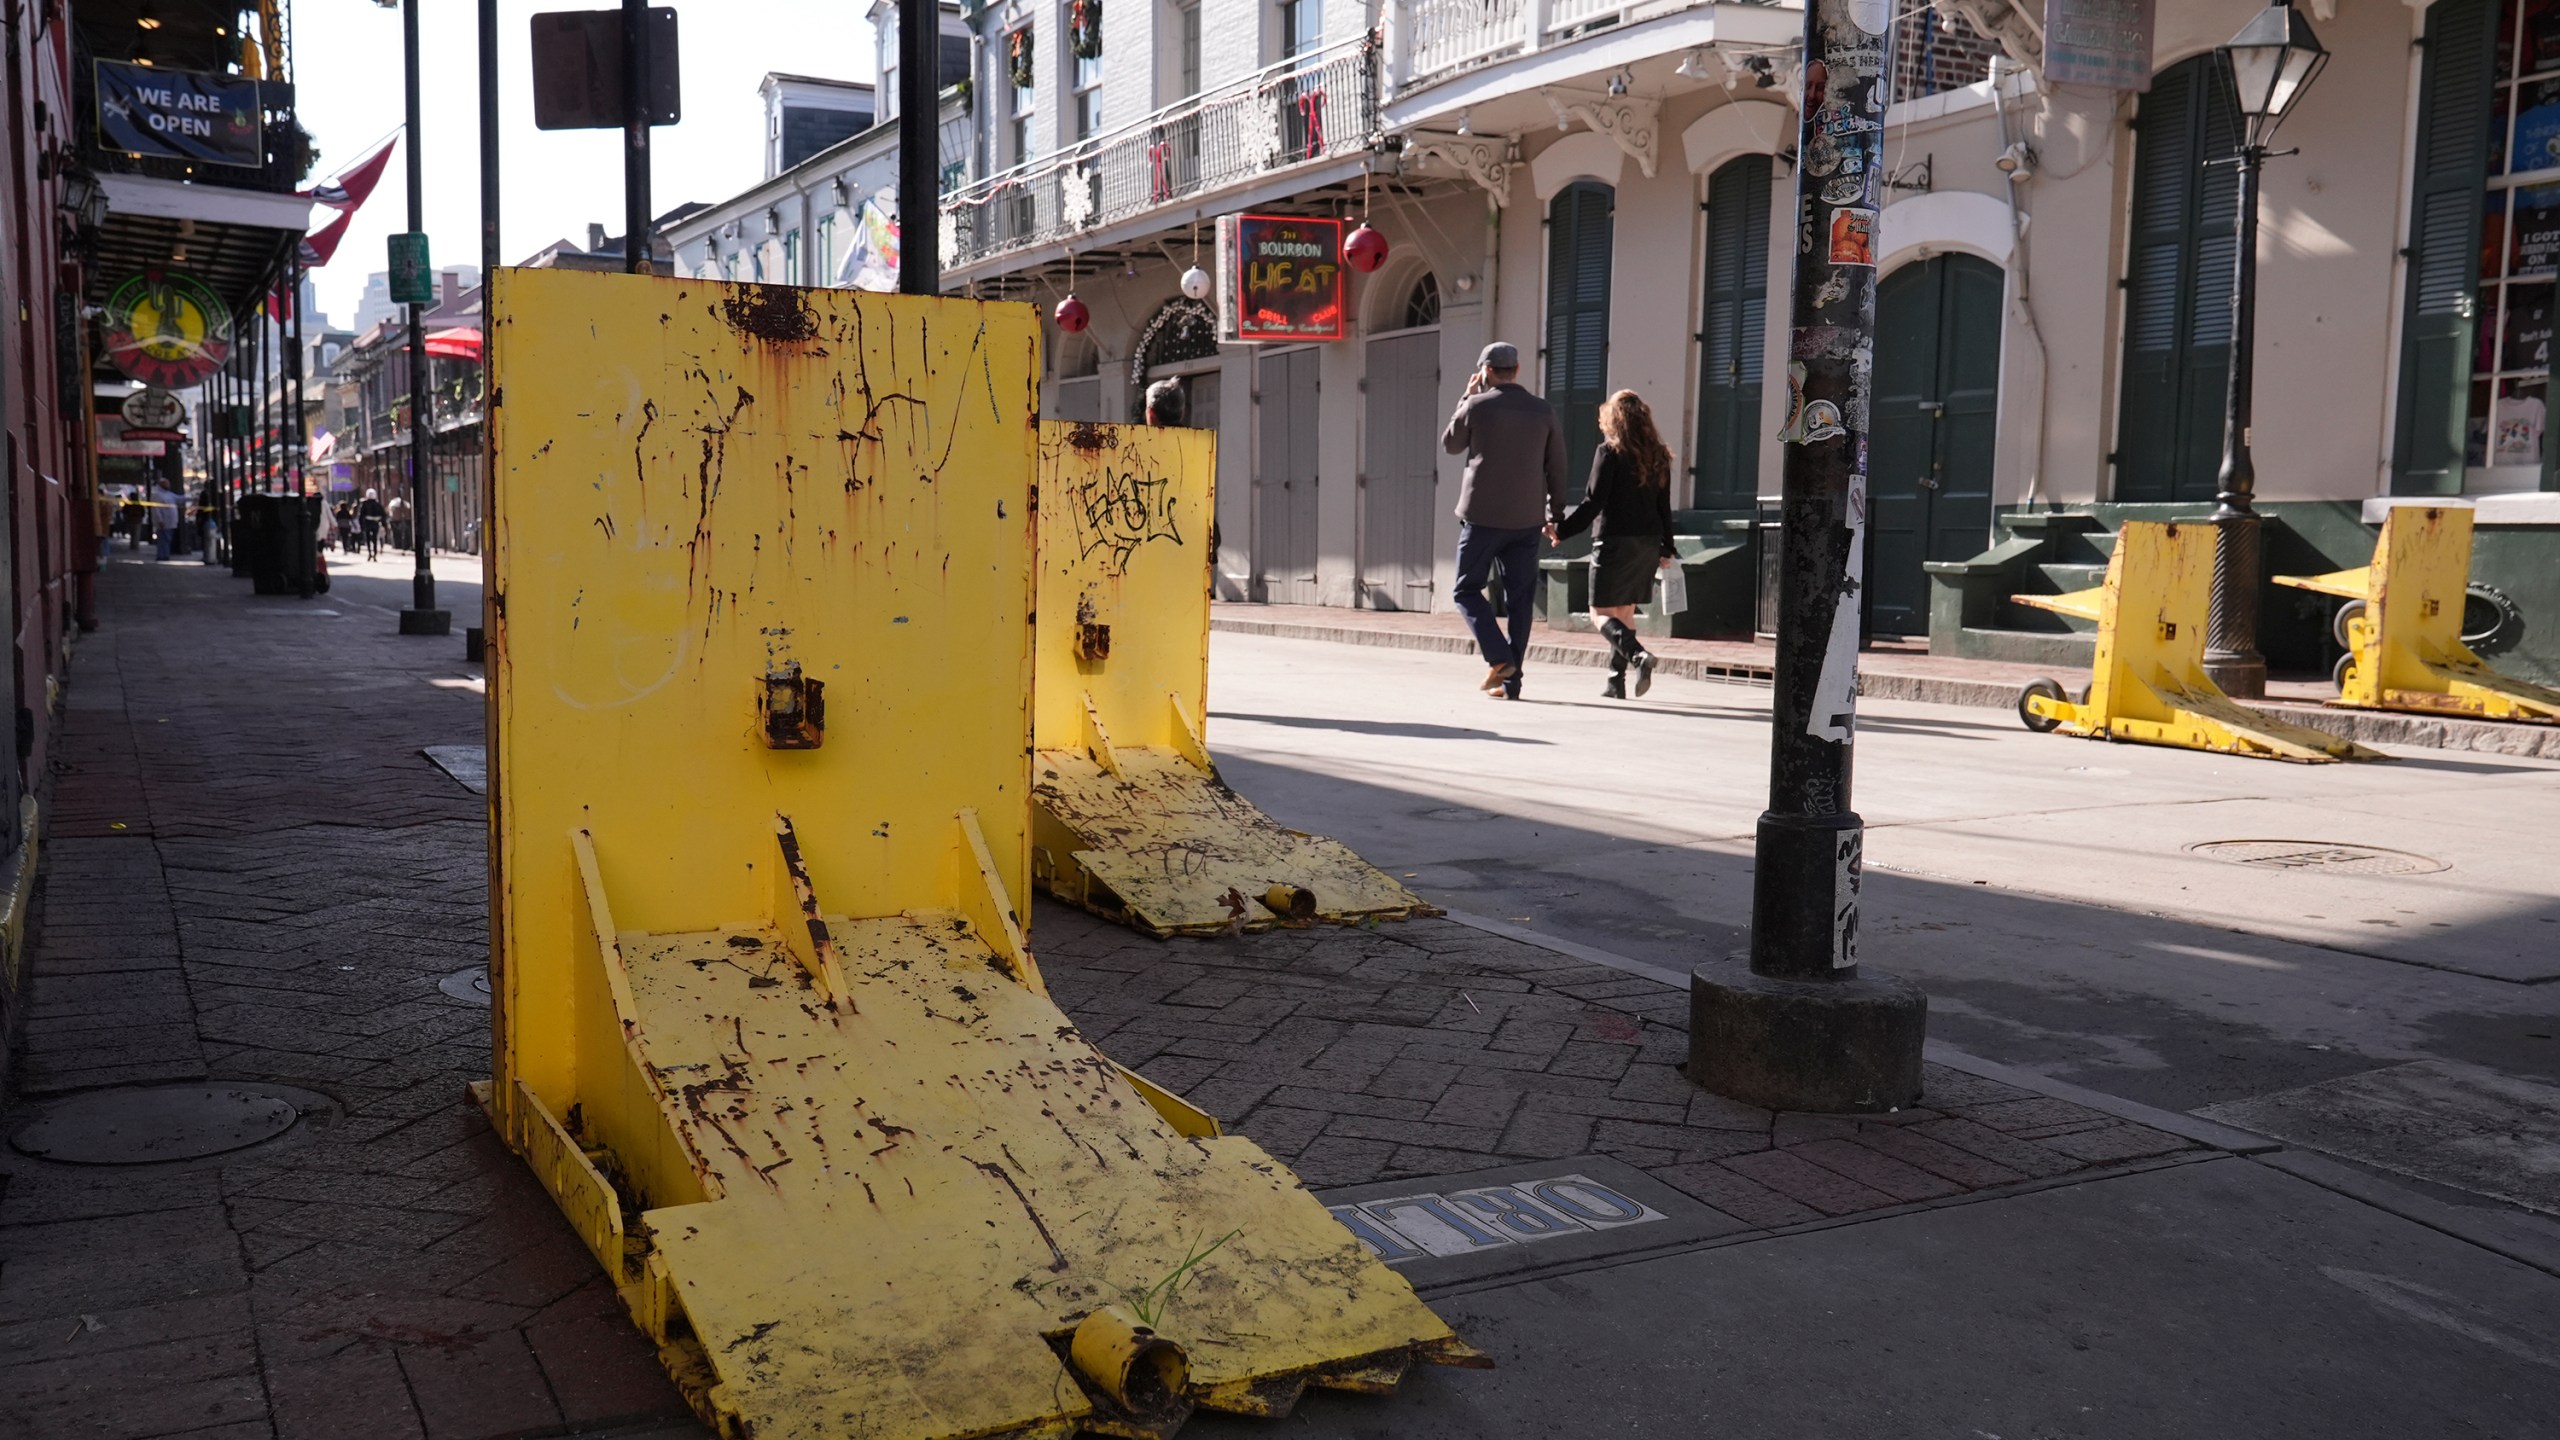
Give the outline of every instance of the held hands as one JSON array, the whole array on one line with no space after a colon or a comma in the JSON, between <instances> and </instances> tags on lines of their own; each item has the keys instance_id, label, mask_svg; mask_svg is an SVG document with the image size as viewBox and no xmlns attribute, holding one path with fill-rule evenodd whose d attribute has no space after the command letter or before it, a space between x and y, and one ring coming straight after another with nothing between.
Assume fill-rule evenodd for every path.
<instances>
[{"instance_id":1,"label":"held hands","mask_svg":"<svg viewBox=\"0 0 2560 1440\"><path fill-rule=\"evenodd\" d=\"M1542 532L1550 548L1560 548L1557 524L1549 523L1542 527Z\"/></svg>"}]
</instances>

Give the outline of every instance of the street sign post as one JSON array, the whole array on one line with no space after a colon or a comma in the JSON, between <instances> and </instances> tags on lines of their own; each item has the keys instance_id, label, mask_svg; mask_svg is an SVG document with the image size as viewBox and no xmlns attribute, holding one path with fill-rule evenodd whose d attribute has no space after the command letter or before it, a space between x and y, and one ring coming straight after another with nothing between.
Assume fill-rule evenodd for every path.
<instances>
[{"instance_id":1,"label":"street sign post","mask_svg":"<svg viewBox=\"0 0 2560 1440\"><path fill-rule=\"evenodd\" d=\"M428 235L421 232L391 234L389 238L389 268L388 282L391 301L403 305L429 305L435 302L435 285L429 253Z\"/></svg>"},{"instance_id":2,"label":"street sign post","mask_svg":"<svg viewBox=\"0 0 2560 1440\"><path fill-rule=\"evenodd\" d=\"M540 13L531 18L537 128L618 128L625 131L625 268L634 274L648 272L651 222L649 144L651 127L678 123L681 117L677 13L670 7L645 7L641 0L624 0L619 10Z\"/></svg>"}]
</instances>

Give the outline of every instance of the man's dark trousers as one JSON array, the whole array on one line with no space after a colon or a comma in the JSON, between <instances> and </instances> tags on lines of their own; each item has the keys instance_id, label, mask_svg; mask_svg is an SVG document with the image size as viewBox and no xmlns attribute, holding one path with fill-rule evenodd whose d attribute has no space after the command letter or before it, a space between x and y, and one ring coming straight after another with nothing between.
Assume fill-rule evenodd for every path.
<instances>
[{"instance_id":1,"label":"man's dark trousers","mask_svg":"<svg viewBox=\"0 0 2560 1440\"><path fill-rule=\"evenodd\" d=\"M1541 529L1508 529L1461 523L1456 562L1455 601L1465 617L1488 666L1523 663L1530 634ZM1507 639L1484 592L1489 570L1498 563L1502 572L1504 617L1510 630Z\"/></svg>"}]
</instances>

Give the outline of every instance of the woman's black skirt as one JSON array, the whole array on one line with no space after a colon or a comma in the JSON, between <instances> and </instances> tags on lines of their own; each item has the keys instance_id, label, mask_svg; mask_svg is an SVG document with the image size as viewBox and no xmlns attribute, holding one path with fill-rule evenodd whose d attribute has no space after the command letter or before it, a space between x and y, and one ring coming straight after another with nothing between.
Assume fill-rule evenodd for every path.
<instances>
[{"instance_id":1,"label":"woman's black skirt","mask_svg":"<svg viewBox=\"0 0 2560 1440\"><path fill-rule=\"evenodd\" d=\"M1645 604L1652 598L1662 547L1661 537L1648 535L1622 538L1608 536L1598 541L1594 555L1590 603L1595 607L1605 608Z\"/></svg>"}]
</instances>

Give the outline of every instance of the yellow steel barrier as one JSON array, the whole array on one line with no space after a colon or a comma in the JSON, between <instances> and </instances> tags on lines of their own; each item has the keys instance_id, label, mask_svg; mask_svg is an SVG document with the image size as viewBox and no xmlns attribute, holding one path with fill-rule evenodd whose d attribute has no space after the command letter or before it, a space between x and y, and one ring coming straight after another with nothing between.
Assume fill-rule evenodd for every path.
<instances>
[{"instance_id":1,"label":"yellow steel barrier","mask_svg":"<svg viewBox=\"0 0 2560 1440\"><path fill-rule=\"evenodd\" d=\"M2348 740L2278 718L2232 700L2207 677L2202 666L2216 535L2210 525L2127 522L2120 528L2103 587L2056 596L2016 595L2014 601L2098 623L2092 680L2084 701L2074 704L2053 681L2034 681L2020 698L2020 714L2031 728L2088 737L2218 751L2245 756L2309 762L2388 758Z\"/></svg>"},{"instance_id":2,"label":"yellow steel barrier","mask_svg":"<svg viewBox=\"0 0 2560 1440\"><path fill-rule=\"evenodd\" d=\"M2276 583L2344 598L2340 636L2349 653L2340 670L2337 705L2520 721L2560 722L2560 691L2497 673L2462 643L2461 630L2469 584L2473 513L2464 507L2423 508L2402 506L2388 512L2369 566L2311 577L2276 576Z\"/></svg>"},{"instance_id":3,"label":"yellow steel barrier","mask_svg":"<svg viewBox=\"0 0 2560 1440\"><path fill-rule=\"evenodd\" d=\"M1104 1058L1049 999L1018 924L1029 869L1033 430L1039 330L1029 307L544 270L502 270L492 287L494 514L490 609L494 1079L480 1097L585 1239L699 1413L726 1438L1168 1435L1196 1405L1254 1413L1284 1411L1306 1384L1380 1389L1413 1360L1476 1357L1261 1149Z\"/></svg>"},{"instance_id":4,"label":"yellow steel barrier","mask_svg":"<svg viewBox=\"0 0 2560 1440\"><path fill-rule=\"evenodd\" d=\"M1036 650L1034 881L1058 897L1158 935L1260 928L1290 920L1388 918L1434 913L1420 898L1336 841L1283 828L1221 781L1204 742L1215 436L1207 430L1045 422L1040 426L1040 556Z\"/></svg>"}]
</instances>

